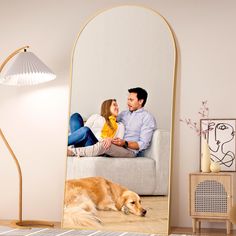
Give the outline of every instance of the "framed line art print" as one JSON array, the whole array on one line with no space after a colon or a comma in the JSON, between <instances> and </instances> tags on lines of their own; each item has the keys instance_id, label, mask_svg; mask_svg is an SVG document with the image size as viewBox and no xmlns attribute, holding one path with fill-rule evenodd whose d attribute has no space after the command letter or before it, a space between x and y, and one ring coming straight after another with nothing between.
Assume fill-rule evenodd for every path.
<instances>
[{"instance_id":1,"label":"framed line art print","mask_svg":"<svg viewBox=\"0 0 236 236\"><path fill-rule=\"evenodd\" d=\"M221 171L236 171L236 163L235 159L236 151L236 141L235 137L236 123L236 119L201 119L200 122L201 135L201 139L205 138L209 146L211 157L211 161L220 163ZM201 155L202 153L202 145L201 147Z\"/></svg>"}]
</instances>

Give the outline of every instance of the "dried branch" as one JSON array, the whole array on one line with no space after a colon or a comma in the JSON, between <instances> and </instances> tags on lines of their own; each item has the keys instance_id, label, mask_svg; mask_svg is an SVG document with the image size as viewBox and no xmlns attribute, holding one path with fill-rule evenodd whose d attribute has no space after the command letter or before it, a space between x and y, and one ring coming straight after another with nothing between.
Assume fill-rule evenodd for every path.
<instances>
[{"instance_id":1,"label":"dried branch","mask_svg":"<svg viewBox=\"0 0 236 236\"><path fill-rule=\"evenodd\" d=\"M209 131L209 129L203 130L200 129L200 119L207 119L209 116L209 110L206 99L205 101L202 101L200 109L198 113L200 116L199 122L196 122L189 118L181 119L180 118L180 122L184 123L185 124L196 133L197 136L201 136L202 135L206 136L206 135ZM206 122L209 123L210 121L210 120ZM208 126L209 125L205 126L208 127Z\"/></svg>"}]
</instances>

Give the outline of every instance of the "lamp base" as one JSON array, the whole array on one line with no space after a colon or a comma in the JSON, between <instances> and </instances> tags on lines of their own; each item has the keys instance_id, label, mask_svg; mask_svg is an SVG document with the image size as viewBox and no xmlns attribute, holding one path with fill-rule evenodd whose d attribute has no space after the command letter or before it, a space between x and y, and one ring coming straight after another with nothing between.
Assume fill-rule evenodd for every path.
<instances>
[{"instance_id":1,"label":"lamp base","mask_svg":"<svg viewBox=\"0 0 236 236\"><path fill-rule=\"evenodd\" d=\"M46 221L36 221L28 220L24 220L22 221L15 221L11 222L11 226L13 227L22 228L30 228L34 227L38 228L37 227L41 228L42 226L42 228L49 227L54 227L54 223Z\"/></svg>"}]
</instances>

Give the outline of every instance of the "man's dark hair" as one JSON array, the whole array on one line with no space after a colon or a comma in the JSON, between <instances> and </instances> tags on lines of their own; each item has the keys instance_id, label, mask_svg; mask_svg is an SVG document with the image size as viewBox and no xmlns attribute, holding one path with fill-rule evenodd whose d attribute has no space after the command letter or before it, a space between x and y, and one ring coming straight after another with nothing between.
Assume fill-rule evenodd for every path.
<instances>
[{"instance_id":1,"label":"man's dark hair","mask_svg":"<svg viewBox=\"0 0 236 236\"><path fill-rule=\"evenodd\" d=\"M147 91L140 87L135 87L137 88L132 88L128 89L128 92L131 93L136 93L137 95L138 100L143 100L142 107L145 107L143 106L147 103L146 102L148 95Z\"/></svg>"}]
</instances>

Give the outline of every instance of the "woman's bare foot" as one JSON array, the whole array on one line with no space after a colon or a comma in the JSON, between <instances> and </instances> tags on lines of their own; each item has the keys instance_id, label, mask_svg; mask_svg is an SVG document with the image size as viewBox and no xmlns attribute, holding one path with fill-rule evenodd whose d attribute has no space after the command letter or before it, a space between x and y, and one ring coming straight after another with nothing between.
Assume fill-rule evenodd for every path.
<instances>
[{"instance_id":1,"label":"woman's bare foot","mask_svg":"<svg viewBox=\"0 0 236 236\"><path fill-rule=\"evenodd\" d=\"M67 156L75 156L76 154L69 148L67 148Z\"/></svg>"}]
</instances>

